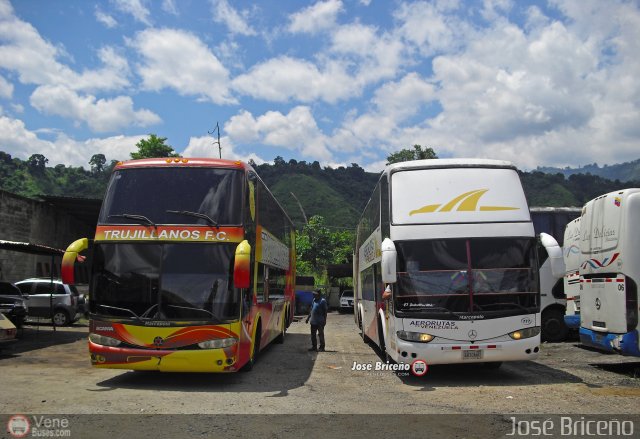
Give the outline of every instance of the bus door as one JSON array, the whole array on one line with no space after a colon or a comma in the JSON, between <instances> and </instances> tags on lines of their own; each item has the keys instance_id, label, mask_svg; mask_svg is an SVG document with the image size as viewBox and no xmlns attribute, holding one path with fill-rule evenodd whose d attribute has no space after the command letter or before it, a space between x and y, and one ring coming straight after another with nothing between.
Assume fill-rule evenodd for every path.
<instances>
[{"instance_id":1,"label":"bus door","mask_svg":"<svg viewBox=\"0 0 640 439\"><path fill-rule=\"evenodd\" d=\"M362 319L363 331L366 337L367 337L378 344L378 337L377 318L378 306L376 300L382 293L377 291L380 286L377 281L376 271L376 266L372 265L360 273L362 297Z\"/></svg>"}]
</instances>

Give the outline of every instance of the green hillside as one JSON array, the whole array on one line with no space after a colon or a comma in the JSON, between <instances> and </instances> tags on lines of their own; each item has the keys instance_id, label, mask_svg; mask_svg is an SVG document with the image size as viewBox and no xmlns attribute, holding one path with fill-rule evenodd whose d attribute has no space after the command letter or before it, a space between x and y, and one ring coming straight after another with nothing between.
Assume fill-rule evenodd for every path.
<instances>
[{"instance_id":1,"label":"green hillside","mask_svg":"<svg viewBox=\"0 0 640 439\"><path fill-rule=\"evenodd\" d=\"M327 227L337 230L345 228L354 229L360 214L369 198L380 174L367 172L356 164L340 168L321 167L318 162L309 163L292 160L285 162L280 156L271 164L252 165L291 217L299 230L304 223L301 209L293 195L298 199L308 219L315 215L323 216ZM23 161L0 151L0 189L21 195L36 198L40 195L52 195L76 197L99 198L103 196L113 163L103 168L94 167L90 170L78 167L67 167L63 165L52 167L46 166L46 159L42 156ZM627 187L640 187L640 182L612 180L591 174L574 174L566 177L561 173L552 174L536 171L519 173L530 206L579 207L596 196Z\"/></svg>"},{"instance_id":2,"label":"green hillside","mask_svg":"<svg viewBox=\"0 0 640 439\"><path fill-rule=\"evenodd\" d=\"M596 163L576 168L571 168L539 167L535 170L545 173L554 174L560 173L567 177L578 174L589 174L612 180L618 179L622 182L640 181L640 159L634 161L600 167Z\"/></svg>"}]
</instances>

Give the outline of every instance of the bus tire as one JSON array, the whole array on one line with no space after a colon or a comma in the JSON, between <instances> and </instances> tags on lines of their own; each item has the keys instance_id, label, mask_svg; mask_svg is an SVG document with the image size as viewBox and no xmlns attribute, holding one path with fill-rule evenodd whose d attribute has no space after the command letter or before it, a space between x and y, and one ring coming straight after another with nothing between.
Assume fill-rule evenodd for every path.
<instances>
[{"instance_id":1,"label":"bus tire","mask_svg":"<svg viewBox=\"0 0 640 439\"><path fill-rule=\"evenodd\" d=\"M382 324L380 320L378 319L377 323L378 329L378 336L379 346L382 354L385 361L389 361L391 359L390 358L386 350L386 346L385 341Z\"/></svg>"},{"instance_id":2,"label":"bus tire","mask_svg":"<svg viewBox=\"0 0 640 439\"><path fill-rule=\"evenodd\" d=\"M241 371L248 372L252 370L257 360L258 355L260 350L261 332L261 324L259 320L257 327L255 339L252 350L250 358L246 364L242 367Z\"/></svg>"},{"instance_id":3,"label":"bus tire","mask_svg":"<svg viewBox=\"0 0 640 439\"><path fill-rule=\"evenodd\" d=\"M541 320L542 322L541 326L542 338L543 341L554 342L564 341L568 334L569 330L564 321L564 313L558 308L551 308L543 311Z\"/></svg>"},{"instance_id":4,"label":"bus tire","mask_svg":"<svg viewBox=\"0 0 640 439\"><path fill-rule=\"evenodd\" d=\"M368 338L366 334L365 335L364 325L361 314L360 314L358 319L359 323L360 335L364 343L368 343Z\"/></svg>"},{"instance_id":5,"label":"bus tire","mask_svg":"<svg viewBox=\"0 0 640 439\"><path fill-rule=\"evenodd\" d=\"M283 344L284 342L286 331L287 326L288 328L288 322L287 324L288 318L288 314L287 314L284 321L281 329L281 333L275 338L274 342L278 344Z\"/></svg>"}]
</instances>

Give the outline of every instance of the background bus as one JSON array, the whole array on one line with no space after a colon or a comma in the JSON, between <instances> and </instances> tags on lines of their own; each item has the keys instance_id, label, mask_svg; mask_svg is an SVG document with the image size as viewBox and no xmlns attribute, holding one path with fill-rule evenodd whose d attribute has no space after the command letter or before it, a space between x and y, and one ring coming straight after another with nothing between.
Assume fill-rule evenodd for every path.
<instances>
[{"instance_id":1,"label":"background bus","mask_svg":"<svg viewBox=\"0 0 640 439\"><path fill-rule=\"evenodd\" d=\"M580 222L582 218L578 217L569 223L565 228L563 253L566 269L566 273L563 279L566 298L566 304L565 323L568 328L575 329L579 329L580 325L580 274L579 269L581 261L580 245L581 233Z\"/></svg>"},{"instance_id":2,"label":"background bus","mask_svg":"<svg viewBox=\"0 0 640 439\"><path fill-rule=\"evenodd\" d=\"M251 368L261 348L274 340L282 341L294 312L295 234L291 221L251 166L238 161L203 159L169 158L136 160L118 164L115 168L104 199L95 236L89 301L90 321L89 347L92 364L97 367L142 370L206 372L228 372ZM86 246L86 240L80 240L70 246L63 262L64 275L69 283L75 255Z\"/></svg>"},{"instance_id":3,"label":"background bus","mask_svg":"<svg viewBox=\"0 0 640 439\"><path fill-rule=\"evenodd\" d=\"M482 159L454 160L447 159L406 162L390 165L383 172L358 224L354 265L355 305L354 316L364 338L376 344L388 358L398 362L424 361L428 364L470 362L485 362L498 365L503 361L534 359L539 351L540 335L540 302L535 233L516 168L508 162ZM385 283L391 287L391 299L384 300ZM551 255L556 270L561 253Z\"/></svg>"},{"instance_id":4,"label":"background bus","mask_svg":"<svg viewBox=\"0 0 640 439\"><path fill-rule=\"evenodd\" d=\"M580 304L580 339L583 344L607 351L613 351L627 355L640 356L638 329L638 284L640 277L640 188L632 188L605 194L590 201L585 205L581 219L581 236L580 247L582 260L579 271L581 281Z\"/></svg>"}]
</instances>

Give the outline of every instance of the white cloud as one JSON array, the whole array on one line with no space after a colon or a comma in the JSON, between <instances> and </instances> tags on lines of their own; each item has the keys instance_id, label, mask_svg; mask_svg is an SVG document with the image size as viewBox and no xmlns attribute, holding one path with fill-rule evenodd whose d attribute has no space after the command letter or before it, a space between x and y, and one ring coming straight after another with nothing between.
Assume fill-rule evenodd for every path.
<instances>
[{"instance_id":1,"label":"white cloud","mask_svg":"<svg viewBox=\"0 0 640 439\"><path fill-rule=\"evenodd\" d=\"M233 80L233 88L243 94L257 98L280 102L295 100L303 102L309 102L320 99L330 103L352 96L360 91L354 87L353 81L338 62L329 61L325 64L323 70L319 70L317 66L307 61L284 56L269 60L252 68L247 74L240 75Z\"/></svg>"},{"instance_id":2,"label":"white cloud","mask_svg":"<svg viewBox=\"0 0 640 439\"><path fill-rule=\"evenodd\" d=\"M88 170L88 162L93 154L102 153L109 160L125 160L130 158L129 153L137 150L136 143L145 136L116 136L102 139L96 138L83 141L75 140L64 135L60 135L52 141L39 138L38 134L26 128L23 121L3 116L0 116L0 142L3 146L3 150L13 156L25 160L33 154L42 154L49 159L49 165L63 164L74 166L81 166Z\"/></svg>"},{"instance_id":3,"label":"white cloud","mask_svg":"<svg viewBox=\"0 0 640 439\"><path fill-rule=\"evenodd\" d=\"M326 144L326 139L318 127L309 107L299 106L294 108L287 115L274 111L270 111L256 118L248 112L244 111L233 117L224 125L224 130L233 142L244 143L255 143L284 148L290 150L297 151L305 156L321 160L328 160L331 156Z\"/></svg>"},{"instance_id":4,"label":"white cloud","mask_svg":"<svg viewBox=\"0 0 640 439\"><path fill-rule=\"evenodd\" d=\"M110 15L102 11L96 7L95 13L95 17L97 21L101 23L110 29L115 28L118 24L116 20Z\"/></svg>"},{"instance_id":5,"label":"white cloud","mask_svg":"<svg viewBox=\"0 0 640 439\"><path fill-rule=\"evenodd\" d=\"M400 122L407 117L415 115L421 107L423 105L435 100L436 96L434 86L421 78L417 73L413 72L408 74L399 81L385 84L376 91L373 100L377 107L379 113L391 115L396 122Z\"/></svg>"},{"instance_id":6,"label":"white cloud","mask_svg":"<svg viewBox=\"0 0 640 439\"><path fill-rule=\"evenodd\" d=\"M343 9L343 5L341 0L328 0L324 1L320 1L315 4L304 9L289 16L289 31L293 33L308 33L313 34L330 28L334 26L336 21L337 16Z\"/></svg>"},{"instance_id":7,"label":"white cloud","mask_svg":"<svg viewBox=\"0 0 640 439\"><path fill-rule=\"evenodd\" d=\"M169 29L149 29L137 34L134 39L130 41L130 45L138 51L141 57L141 64L136 68L143 80L142 87L147 90L159 91L165 88L171 88L181 95L186 96L196 96L204 100L219 104L227 104L234 103L235 99L229 94L229 74L227 70L218 59L200 39L194 35L185 31Z\"/></svg>"},{"instance_id":8,"label":"white cloud","mask_svg":"<svg viewBox=\"0 0 640 439\"><path fill-rule=\"evenodd\" d=\"M239 12L230 5L227 0L212 0L213 14L213 22L225 24L232 34L238 34L248 36L252 36L257 34L255 30L248 24L249 11L245 10Z\"/></svg>"},{"instance_id":9,"label":"white cloud","mask_svg":"<svg viewBox=\"0 0 640 439\"><path fill-rule=\"evenodd\" d=\"M134 110L132 98L123 95L112 99L97 99L93 95L80 96L74 91L62 86L40 86L31 95L30 102L33 107L46 114L65 117L84 122L93 130L99 132L113 131L130 125L139 126L148 126L161 122L160 116L148 110Z\"/></svg>"},{"instance_id":10,"label":"white cloud","mask_svg":"<svg viewBox=\"0 0 640 439\"><path fill-rule=\"evenodd\" d=\"M150 13L149 9L145 5L146 2L142 0L112 0L112 2L117 9L124 13L131 15L135 20L140 22L148 26L151 26Z\"/></svg>"},{"instance_id":11,"label":"white cloud","mask_svg":"<svg viewBox=\"0 0 640 439\"><path fill-rule=\"evenodd\" d=\"M175 15L179 15L179 12L176 5L174 0L163 0L162 5L162 10L165 12L169 14Z\"/></svg>"},{"instance_id":12,"label":"white cloud","mask_svg":"<svg viewBox=\"0 0 640 439\"><path fill-rule=\"evenodd\" d=\"M10 99L11 98L13 94L14 86L2 76L0 76L0 98Z\"/></svg>"},{"instance_id":13,"label":"white cloud","mask_svg":"<svg viewBox=\"0 0 640 439\"><path fill-rule=\"evenodd\" d=\"M48 85L59 84L77 90L119 90L129 85L128 77L129 71L126 59L116 54L115 50L107 47L100 49L98 55L105 66L95 70L86 70L80 73L76 72L57 60L65 56L64 49L53 45L42 38L37 30L30 24L16 18L10 8L6 7L0 17L0 67L17 73L19 81L24 84Z\"/></svg>"},{"instance_id":14,"label":"white cloud","mask_svg":"<svg viewBox=\"0 0 640 439\"><path fill-rule=\"evenodd\" d=\"M212 138L208 136L202 137L191 137L187 146L181 155L185 157L210 158L220 158L218 145L213 145ZM223 136L220 141L222 148L222 158L229 160L241 160L245 162L252 160L258 164L264 163L266 161L256 154L252 152L248 154L242 154L235 151L235 147L232 141L227 136Z\"/></svg>"}]
</instances>

